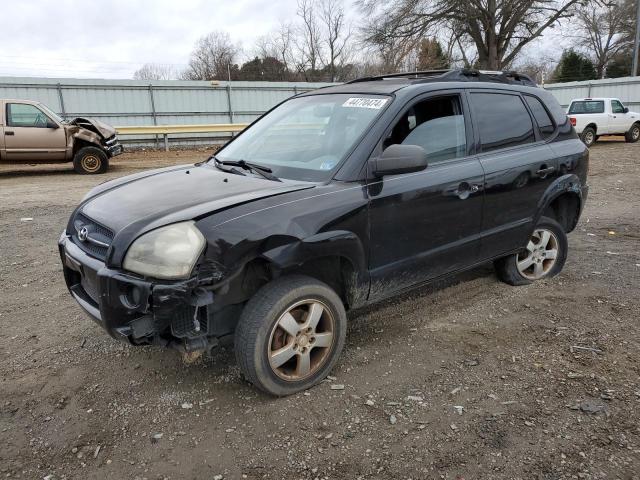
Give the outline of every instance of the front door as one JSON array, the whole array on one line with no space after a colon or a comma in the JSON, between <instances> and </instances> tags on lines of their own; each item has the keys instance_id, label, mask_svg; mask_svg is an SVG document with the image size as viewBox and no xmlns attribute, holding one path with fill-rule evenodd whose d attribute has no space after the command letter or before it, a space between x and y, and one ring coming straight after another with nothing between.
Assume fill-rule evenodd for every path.
<instances>
[{"instance_id":1,"label":"front door","mask_svg":"<svg viewBox=\"0 0 640 480\"><path fill-rule=\"evenodd\" d=\"M6 102L6 125L4 129L6 160L14 162L49 161L65 160L66 138L65 130L58 125L36 106L31 104L13 103Z\"/></svg>"},{"instance_id":2,"label":"front door","mask_svg":"<svg viewBox=\"0 0 640 480\"><path fill-rule=\"evenodd\" d=\"M624 112L624 107L620 101L615 99L611 101L611 114L609 120L609 133L616 134L624 134L630 127L632 123L629 115Z\"/></svg>"},{"instance_id":3,"label":"front door","mask_svg":"<svg viewBox=\"0 0 640 480\"><path fill-rule=\"evenodd\" d=\"M483 199L482 187L484 176L482 168L476 157L470 154L473 137L465 100L459 91L449 94L423 97L407 106L378 147L375 154L379 154L388 146L394 144L420 145L428 152L429 165L425 170L415 173L387 176L369 181L368 185L370 226L370 260L371 284L370 299L375 300L439 276L468 266L477 261L479 250L478 238L481 224Z\"/></svg>"}]
</instances>

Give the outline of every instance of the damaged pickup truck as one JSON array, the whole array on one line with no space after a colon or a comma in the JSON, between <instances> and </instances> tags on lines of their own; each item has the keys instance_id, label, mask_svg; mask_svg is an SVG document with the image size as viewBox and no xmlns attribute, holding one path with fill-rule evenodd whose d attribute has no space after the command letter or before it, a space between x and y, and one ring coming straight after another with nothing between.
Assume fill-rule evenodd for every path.
<instances>
[{"instance_id":1,"label":"damaged pickup truck","mask_svg":"<svg viewBox=\"0 0 640 480\"><path fill-rule=\"evenodd\" d=\"M107 171L110 158L123 153L123 147L119 143L114 128L99 121L85 118L76 118L67 122L41 103L25 100L0 100L0 162L13 163L44 163L73 162L75 172L83 174L99 174Z\"/></svg>"},{"instance_id":2,"label":"damaged pickup truck","mask_svg":"<svg viewBox=\"0 0 640 480\"><path fill-rule=\"evenodd\" d=\"M193 356L233 339L237 361L245 377L260 389L280 397L308 388L322 380L333 368L345 343L348 312L441 277L493 261L499 278L512 285L523 285L559 274L567 257L567 233L574 229L587 196L588 152L555 99L521 74L454 70L373 77L301 94L276 106L207 160L200 163L143 172L101 184L89 192L71 216L58 244L66 282L73 297L109 335L134 345L163 345Z\"/></svg>"}]
</instances>

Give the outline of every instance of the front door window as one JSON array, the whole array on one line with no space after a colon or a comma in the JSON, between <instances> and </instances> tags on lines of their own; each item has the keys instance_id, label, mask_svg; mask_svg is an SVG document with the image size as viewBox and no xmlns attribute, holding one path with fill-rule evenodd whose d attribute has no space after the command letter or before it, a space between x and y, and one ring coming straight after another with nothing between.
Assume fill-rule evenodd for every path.
<instances>
[{"instance_id":1,"label":"front door window","mask_svg":"<svg viewBox=\"0 0 640 480\"><path fill-rule=\"evenodd\" d=\"M13 127L24 127L47 128L48 123L52 121L36 106L29 104L8 103L7 106L7 125Z\"/></svg>"},{"instance_id":2,"label":"front door window","mask_svg":"<svg viewBox=\"0 0 640 480\"><path fill-rule=\"evenodd\" d=\"M625 113L624 112L624 108L620 101L616 100L611 100L612 113L617 114Z\"/></svg>"}]
</instances>

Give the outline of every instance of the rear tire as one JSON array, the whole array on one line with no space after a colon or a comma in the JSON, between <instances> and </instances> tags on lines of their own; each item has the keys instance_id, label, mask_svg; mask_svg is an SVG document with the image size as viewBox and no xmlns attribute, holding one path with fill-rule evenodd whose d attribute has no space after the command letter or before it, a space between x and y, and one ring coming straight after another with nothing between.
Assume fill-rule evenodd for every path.
<instances>
[{"instance_id":1,"label":"rear tire","mask_svg":"<svg viewBox=\"0 0 640 480\"><path fill-rule=\"evenodd\" d=\"M234 338L236 358L241 371L250 382L261 390L276 396L286 396L307 389L323 380L329 373L337 361L345 343L347 322L345 309L339 296L327 285L308 276L293 275L280 278L265 285L249 300L242 313L236 329Z\"/></svg>"},{"instance_id":2,"label":"rear tire","mask_svg":"<svg viewBox=\"0 0 640 480\"><path fill-rule=\"evenodd\" d=\"M75 171L80 174L101 174L107 171L109 164L108 158L104 151L96 147L88 146L79 149L74 156L73 162Z\"/></svg>"},{"instance_id":3,"label":"rear tire","mask_svg":"<svg viewBox=\"0 0 640 480\"><path fill-rule=\"evenodd\" d=\"M581 135L581 139L586 146L589 147L596 143L597 139L596 133L594 129L592 127L588 127L583 130L583 131Z\"/></svg>"},{"instance_id":4,"label":"rear tire","mask_svg":"<svg viewBox=\"0 0 640 480\"><path fill-rule=\"evenodd\" d=\"M637 142L640 138L640 123L636 123L632 125L632 127L625 134L625 141L628 143L633 143Z\"/></svg>"},{"instance_id":5,"label":"rear tire","mask_svg":"<svg viewBox=\"0 0 640 480\"><path fill-rule=\"evenodd\" d=\"M516 286L529 284L535 281L550 278L558 274L562 269L567 258L568 246L567 236L561 225L556 221L548 217L541 217L529 241L522 251L494 261L494 265L499 279L508 284Z\"/></svg>"}]
</instances>

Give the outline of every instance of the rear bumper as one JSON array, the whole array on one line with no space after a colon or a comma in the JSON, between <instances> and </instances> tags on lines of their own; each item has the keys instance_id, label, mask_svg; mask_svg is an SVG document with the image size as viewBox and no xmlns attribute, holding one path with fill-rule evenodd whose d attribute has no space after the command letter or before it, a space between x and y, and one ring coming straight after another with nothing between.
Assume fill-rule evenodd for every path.
<instances>
[{"instance_id":1,"label":"rear bumper","mask_svg":"<svg viewBox=\"0 0 640 480\"><path fill-rule=\"evenodd\" d=\"M193 286L194 280L171 283L153 282L145 280L119 270L109 268L101 261L90 256L73 243L64 232L58 243L65 281L70 293L90 318L102 327L114 338L135 345L152 345L172 346L183 349L195 349L207 345L208 320L206 307L199 308L197 314L200 324L200 329L193 328L196 310L192 303L198 299Z\"/></svg>"}]
</instances>

